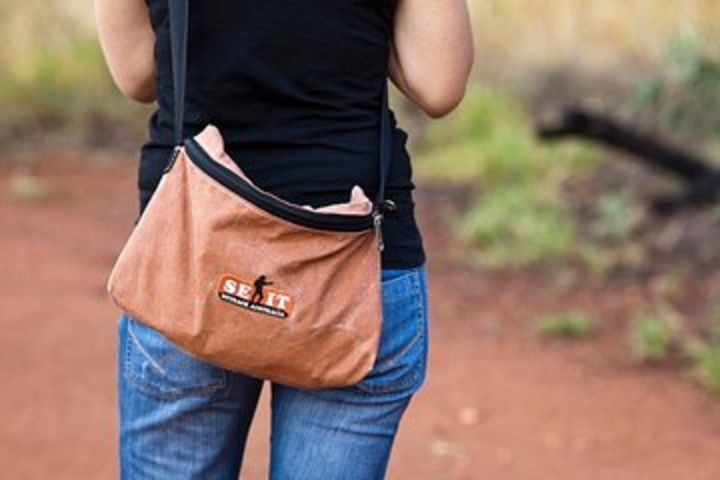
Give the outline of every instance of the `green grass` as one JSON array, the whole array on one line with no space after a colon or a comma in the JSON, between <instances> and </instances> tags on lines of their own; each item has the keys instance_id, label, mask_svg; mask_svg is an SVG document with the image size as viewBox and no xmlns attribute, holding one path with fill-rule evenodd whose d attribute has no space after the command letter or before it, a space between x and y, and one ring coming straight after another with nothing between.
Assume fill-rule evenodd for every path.
<instances>
[{"instance_id":1,"label":"green grass","mask_svg":"<svg viewBox=\"0 0 720 480\"><path fill-rule=\"evenodd\" d=\"M552 338L575 339L584 338L590 336L595 330L595 324L592 318L587 314L583 312L565 312L567 313L548 314L539 319L536 323L536 329L542 336Z\"/></svg>"},{"instance_id":2,"label":"green grass","mask_svg":"<svg viewBox=\"0 0 720 480\"><path fill-rule=\"evenodd\" d=\"M720 51L710 46L718 43L707 39L701 39L691 30L673 39L668 46L662 62L656 72L646 78L638 85L628 106L636 121L640 121L653 128L661 128L678 136L706 143L711 139L717 141L720 134L720 114L714 109L706 107L720 102Z\"/></svg>"},{"instance_id":3,"label":"green grass","mask_svg":"<svg viewBox=\"0 0 720 480\"><path fill-rule=\"evenodd\" d=\"M621 241L627 238L631 234L637 223L637 217L634 210L634 200L630 191L625 190L623 191L606 193L599 198L597 202L597 217L591 227L593 236L600 240L615 241Z\"/></svg>"},{"instance_id":4,"label":"green grass","mask_svg":"<svg viewBox=\"0 0 720 480\"><path fill-rule=\"evenodd\" d=\"M441 121L430 124L416 153L416 172L420 179L471 184L481 182L488 185L523 182L536 183L540 177L544 178L550 173L562 178L568 170L590 164L595 157L594 151L573 142L552 146L543 144L536 140L530 120L525 112L519 99L501 91L478 84L472 84L468 90L463 102L457 110Z\"/></svg>"},{"instance_id":5,"label":"green grass","mask_svg":"<svg viewBox=\"0 0 720 480\"><path fill-rule=\"evenodd\" d=\"M709 391L715 394L720 394L720 343L714 342L695 342L687 348L691 363L691 374L692 378Z\"/></svg>"},{"instance_id":6,"label":"green grass","mask_svg":"<svg viewBox=\"0 0 720 480\"><path fill-rule=\"evenodd\" d=\"M534 186L519 184L494 189L489 193L478 198L468 212L460 218L458 229L463 238L480 246L479 251L473 255L472 261L482 266L494 268L523 267L531 265L549 264L567 258L575 249L575 228L572 216L560 199L548 192Z\"/></svg>"},{"instance_id":7,"label":"green grass","mask_svg":"<svg viewBox=\"0 0 720 480\"><path fill-rule=\"evenodd\" d=\"M658 362L667 358L674 340L675 335L671 327L660 317L650 314L644 313L634 318L630 325L629 336L629 344L632 356L637 360L641 362Z\"/></svg>"},{"instance_id":8,"label":"green grass","mask_svg":"<svg viewBox=\"0 0 720 480\"><path fill-rule=\"evenodd\" d=\"M565 181L595 163L596 151L575 142L550 146L536 140L530 120L518 100L507 94L475 84L469 90L463 103L458 110L441 122L431 124L415 156L417 175L422 181L472 185L482 192L456 223L458 232L467 242L478 247L470 256L471 261L487 267L498 268L535 266L560 261L578 253L575 222L563 196L562 188Z\"/></svg>"},{"instance_id":9,"label":"green grass","mask_svg":"<svg viewBox=\"0 0 720 480\"><path fill-rule=\"evenodd\" d=\"M8 135L13 130L36 130L46 132L53 130L82 133L83 130L101 128L111 124L122 125L139 122L145 109L122 97L115 88L104 63L97 40L91 36L75 39L62 47L42 49L25 52L22 62L18 61L15 68L8 68L0 78L0 102L3 106L3 117L0 121L0 137Z\"/></svg>"}]
</instances>

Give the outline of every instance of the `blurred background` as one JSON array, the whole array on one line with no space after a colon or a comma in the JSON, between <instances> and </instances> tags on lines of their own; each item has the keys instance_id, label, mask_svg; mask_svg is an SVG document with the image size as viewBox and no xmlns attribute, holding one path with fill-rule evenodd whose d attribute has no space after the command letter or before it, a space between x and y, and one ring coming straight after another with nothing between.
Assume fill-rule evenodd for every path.
<instances>
[{"instance_id":1,"label":"blurred background","mask_svg":"<svg viewBox=\"0 0 720 480\"><path fill-rule=\"evenodd\" d=\"M463 106L443 120L431 121L396 95L393 102L402 127L410 132L419 216L429 254L432 338L428 382L413 401L395 447L388 479L514 479L713 480L720 477L720 208L716 193L720 188L720 3L714 0L471 0L478 58ZM116 477L115 347L117 311L104 292L107 275L137 215L136 164L151 107L133 104L118 95L105 68L95 34L90 0L0 2L0 374L0 463L3 479L108 479ZM269 430L266 392L251 435L242 479L265 479Z\"/></svg>"}]
</instances>

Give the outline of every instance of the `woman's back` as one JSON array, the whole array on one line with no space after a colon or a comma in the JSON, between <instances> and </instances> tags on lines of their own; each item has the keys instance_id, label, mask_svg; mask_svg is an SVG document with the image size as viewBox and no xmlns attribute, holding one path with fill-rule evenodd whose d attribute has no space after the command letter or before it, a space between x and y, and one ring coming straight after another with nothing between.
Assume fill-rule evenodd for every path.
<instances>
[{"instance_id":1,"label":"woman's back","mask_svg":"<svg viewBox=\"0 0 720 480\"><path fill-rule=\"evenodd\" d=\"M360 184L372 198L378 177L378 139L382 85L386 76L395 0L333 0L311 1L283 0L214 0L210 2L190 2L190 16L185 135L197 134L208 122L217 125L225 138L227 151L258 186L292 201L316 206L346 201L353 184ZM143 147L139 179L142 208L161 176L172 149L172 81L167 9L168 0L147 0L157 40L155 48L157 109L150 121L150 141ZM412 212L410 163L405 147L406 133L395 127L392 163L387 195L401 207L396 215L388 217L384 228L387 248L383 261L387 266L417 266L425 259Z\"/></svg>"},{"instance_id":2,"label":"woman's back","mask_svg":"<svg viewBox=\"0 0 720 480\"><path fill-rule=\"evenodd\" d=\"M467 0L190 0L189 48L184 137L193 136L212 123L222 131L226 150L259 187L294 202L316 206L347 201L353 185L360 184L372 199L378 184L381 101L388 75L407 99L434 119L449 113L462 99L474 55ZM379 340L371 371L357 383L344 388L297 388L272 381L272 423L268 463L270 478L326 479L331 478L375 479L384 477L395 436L411 398L424 383L429 341L429 311L422 242L414 219L410 162L405 146L407 136L391 119L391 169L385 194L398 208L385 213L382 227L385 246L380 273L381 298L382 306ZM166 479L237 478L243 462L245 445L265 380L224 368L191 355L159 331L124 310L118 325L119 476ZM94 0L98 31L109 70L118 89L129 98L142 103L159 102L150 122L150 138L142 149L139 177L141 211L148 204L174 149L174 110L168 16L168 5L185 7L179 0ZM332 291L326 286L346 285L334 271L327 279L310 279L322 294L315 300L297 291L307 308L343 317L337 327L344 331L354 319L368 316L356 307L368 303L364 292ZM154 282L157 248L165 249L165 239L140 235L135 241L150 240L136 250L151 263L146 276L132 267L128 288L145 292ZM250 275L249 302L278 301L272 275ZM206 313L207 283L194 274L188 279L170 275L171 283L185 279L196 288L183 297ZM192 219L163 227L162 231L200 228L205 212L193 207ZM289 342L307 361L307 347L324 335L316 329L306 341ZM159 322L181 324L186 314L169 315L161 300ZM193 326L191 335L208 346L216 333L201 331ZM249 326L231 311L228 329ZM335 308L324 300L346 295L347 305ZM297 329L286 322L269 320L271 329ZM257 238L250 247L264 249L273 240ZM182 261L203 262L208 255L200 253ZM367 253L375 260L374 242L368 242ZM366 274L358 274L356 289L362 287ZM357 350L357 360L370 357Z\"/></svg>"}]
</instances>

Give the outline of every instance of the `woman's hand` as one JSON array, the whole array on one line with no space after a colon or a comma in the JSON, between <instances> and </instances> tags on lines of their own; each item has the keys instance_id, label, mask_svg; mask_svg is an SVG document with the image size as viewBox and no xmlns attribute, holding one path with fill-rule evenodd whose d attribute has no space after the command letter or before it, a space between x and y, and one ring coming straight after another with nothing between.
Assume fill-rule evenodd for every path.
<instances>
[{"instance_id":1,"label":"woman's hand","mask_svg":"<svg viewBox=\"0 0 720 480\"><path fill-rule=\"evenodd\" d=\"M102 49L111 74L118 88L126 96L141 103L149 103L155 100L155 86L154 82L155 68L153 53L154 49L155 37L150 21L146 3L142 0L95 0L95 16Z\"/></svg>"},{"instance_id":2,"label":"woman's hand","mask_svg":"<svg viewBox=\"0 0 720 480\"><path fill-rule=\"evenodd\" d=\"M390 59L390 76L397 87L411 100L430 116L435 118L443 116L453 110L463 98L474 55L471 25L466 0L398 0Z\"/></svg>"}]
</instances>

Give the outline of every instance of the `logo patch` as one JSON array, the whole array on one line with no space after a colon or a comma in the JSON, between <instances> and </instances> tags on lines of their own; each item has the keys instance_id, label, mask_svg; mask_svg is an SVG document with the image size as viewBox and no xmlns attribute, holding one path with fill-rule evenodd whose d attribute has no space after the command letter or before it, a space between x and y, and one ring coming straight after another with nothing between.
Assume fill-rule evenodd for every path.
<instances>
[{"instance_id":1,"label":"logo patch","mask_svg":"<svg viewBox=\"0 0 720 480\"><path fill-rule=\"evenodd\" d=\"M293 297L281 290L272 287L273 283L263 275L250 282L243 280L231 275L224 275L221 279L218 289L218 295L221 300L242 308L255 312L281 318L286 318L291 314L294 303Z\"/></svg>"}]
</instances>

